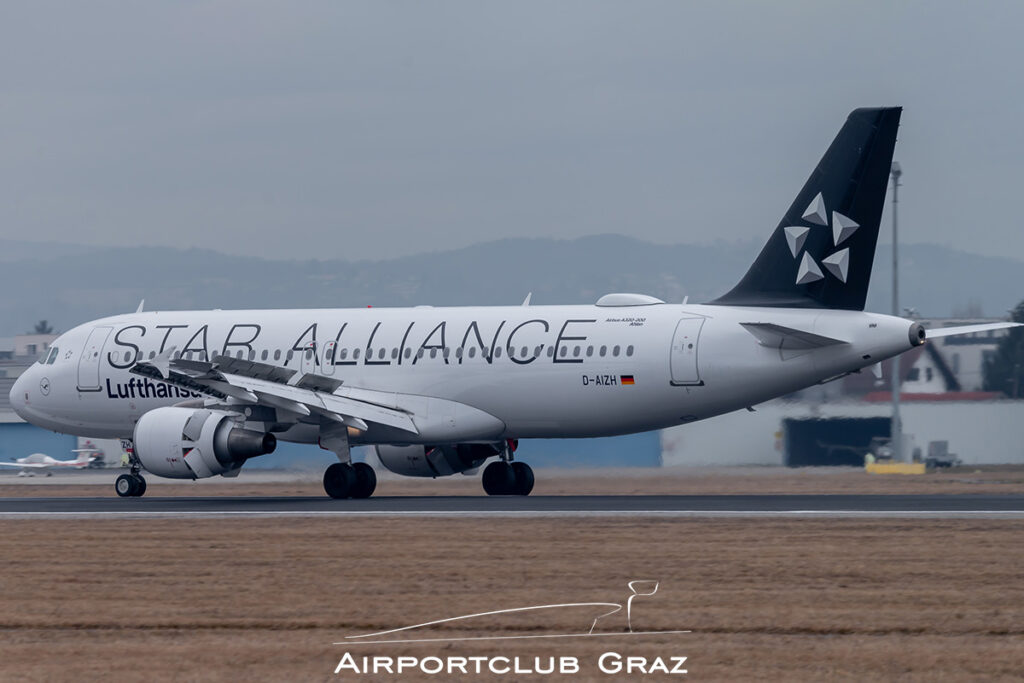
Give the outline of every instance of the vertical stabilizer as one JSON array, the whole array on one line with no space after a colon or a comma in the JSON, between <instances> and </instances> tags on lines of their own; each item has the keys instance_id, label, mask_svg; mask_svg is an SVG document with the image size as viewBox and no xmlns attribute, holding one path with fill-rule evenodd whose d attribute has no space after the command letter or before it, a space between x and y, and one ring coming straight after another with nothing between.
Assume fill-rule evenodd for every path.
<instances>
[{"instance_id":1,"label":"vertical stabilizer","mask_svg":"<svg viewBox=\"0 0 1024 683\"><path fill-rule=\"evenodd\" d=\"M852 112L750 269L736 287L712 303L723 305L816 308L863 310L867 293L899 121L902 108L859 108Z\"/></svg>"}]
</instances>

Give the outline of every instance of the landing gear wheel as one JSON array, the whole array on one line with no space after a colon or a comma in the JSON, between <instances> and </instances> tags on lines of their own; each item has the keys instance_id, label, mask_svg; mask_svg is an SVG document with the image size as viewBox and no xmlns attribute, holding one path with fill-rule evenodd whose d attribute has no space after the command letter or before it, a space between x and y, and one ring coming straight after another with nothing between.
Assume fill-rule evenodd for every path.
<instances>
[{"instance_id":1,"label":"landing gear wheel","mask_svg":"<svg viewBox=\"0 0 1024 683\"><path fill-rule=\"evenodd\" d=\"M118 476L115 482L115 490L119 497L133 497L137 485L133 475L123 474Z\"/></svg>"},{"instance_id":2,"label":"landing gear wheel","mask_svg":"<svg viewBox=\"0 0 1024 683\"><path fill-rule=\"evenodd\" d=\"M356 484L356 475L351 465L344 463L334 463L328 467L324 474L323 481L324 488L326 492L331 498L338 499L348 498L352 495L352 491Z\"/></svg>"},{"instance_id":3,"label":"landing gear wheel","mask_svg":"<svg viewBox=\"0 0 1024 683\"><path fill-rule=\"evenodd\" d=\"M514 495L528 496L534 487L535 479L534 474L531 467L525 463L516 461L510 464L514 475Z\"/></svg>"},{"instance_id":4,"label":"landing gear wheel","mask_svg":"<svg viewBox=\"0 0 1024 683\"><path fill-rule=\"evenodd\" d=\"M513 468L508 462L502 461L497 461L491 463L486 467L482 476L482 482L485 492L489 495L509 495L514 493L516 478Z\"/></svg>"},{"instance_id":5,"label":"landing gear wheel","mask_svg":"<svg viewBox=\"0 0 1024 683\"><path fill-rule=\"evenodd\" d=\"M366 463L358 462L351 465L354 474L355 483L350 490L350 496L353 498L369 498L373 493L375 489L377 481L376 475L374 469Z\"/></svg>"},{"instance_id":6,"label":"landing gear wheel","mask_svg":"<svg viewBox=\"0 0 1024 683\"><path fill-rule=\"evenodd\" d=\"M122 474L115 480L115 491L121 497L140 497L146 492L146 481L141 475L135 474Z\"/></svg>"}]
</instances>

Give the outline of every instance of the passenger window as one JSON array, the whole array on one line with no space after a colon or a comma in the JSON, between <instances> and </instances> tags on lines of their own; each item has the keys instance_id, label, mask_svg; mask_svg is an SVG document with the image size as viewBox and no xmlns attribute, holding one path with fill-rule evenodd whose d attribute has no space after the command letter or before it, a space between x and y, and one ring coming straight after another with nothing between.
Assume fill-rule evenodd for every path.
<instances>
[{"instance_id":1,"label":"passenger window","mask_svg":"<svg viewBox=\"0 0 1024 683\"><path fill-rule=\"evenodd\" d=\"M594 351L594 347L591 345L587 347L586 354L587 357L592 357Z\"/></svg>"},{"instance_id":2,"label":"passenger window","mask_svg":"<svg viewBox=\"0 0 1024 683\"><path fill-rule=\"evenodd\" d=\"M276 349L273 354L273 358L275 361L279 361L281 357L281 351L280 349Z\"/></svg>"},{"instance_id":3,"label":"passenger window","mask_svg":"<svg viewBox=\"0 0 1024 683\"><path fill-rule=\"evenodd\" d=\"M348 349L344 348L342 348L339 355L342 360L346 359L348 354Z\"/></svg>"},{"instance_id":4,"label":"passenger window","mask_svg":"<svg viewBox=\"0 0 1024 683\"><path fill-rule=\"evenodd\" d=\"M618 357L620 352L620 348L617 344L613 349L612 354L613 356Z\"/></svg>"},{"instance_id":5,"label":"passenger window","mask_svg":"<svg viewBox=\"0 0 1024 683\"><path fill-rule=\"evenodd\" d=\"M261 360L265 362L268 358L268 354L269 355L267 350L263 350L261 353Z\"/></svg>"},{"instance_id":6,"label":"passenger window","mask_svg":"<svg viewBox=\"0 0 1024 683\"><path fill-rule=\"evenodd\" d=\"M568 351L568 347L566 346L561 346L559 350L559 356L564 358L567 355Z\"/></svg>"},{"instance_id":7,"label":"passenger window","mask_svg":"<svg viewBox=\"0 0 1024 683\"><path fill-rule=\"evenodd\" d=\"M634 351L634 347L632 345L628 345L626 349L626 356L630 357L633 356Z\"/></svg>"},{"instance_id":8,"label":"passenger window","mask_svg":"<svg viewBox=\"0 0 1024 683\"><path fill-rule=\"evenodd\" d=\"M359 360L358 359L360 355L360 350L361 349L357 348L353 350L353 355L352 353L353 359Z\"/></svg>"},{"instance_id":9,"label":"passenger window","mask_svg":"<svg viewBox=\"0 0 1024 683\"><path fill-rule=\"evenodd\" d=\"M391 357L393 360L398 358L399 353L397 348L392 348L391 355Z\"/></svg>"},{"instance_id":10,"label":"passenger window","mask_svg":"<svg viewBox=\"0 0 1024 683\"><path fill-rule=\"evenodd\" d=\"M547 350L547 353L548 357L553 357L554 355L555 350L553 346L549 346Z\"/></svg>"},{"instance_id":11,"label":"passenger window","mask_svg":"<svg viewBox=\"0 0 1024 683\"><path fill-rule=\"evenodd\" d=\"M494 349L494 356L500 358L502 354L501 353L501 347L499 346Z\"/></svg>"},{"instance_id":12,"label":"passenger window","mask_svg":"<svg viewBox=\"0 0 1024 683\"><path fill-rule=\"evenodd\" d=\"M437 348L431 348L430 351L430 356L432 359L436 358L437 354Z\"/></svg>"},{"instance_id":13,"label":"passenger window","mask_svg":"<svg viewBox=\"0 0 1024 683\"><path fill-rule=\"evenodd\" d=\"M378 358L382 360L385 358L386 350L385 348L381 348L378 353Z\"/></svg>"},{"instance_id":14,"label":"passenger window","mask_svg":"<svg viewBox=\"0 0 1024 683\"><path fill-rule=\"evenodd\" d=\"M474 358L476 356L476 352L477 348L475 347L470 347L469 352L469 356L470 358Z\"/></svg>"},{"instance_id":15,"label":"passenger window","mask_svg":"<svg viewBox=\"0 0 1024 683\"><path fill-rule=\"evenodd\" d=\"M409 359L411 357L412 353L412 352L411 348L406 348L404 351L404 355L405 359Z\"/></svg>"},{"instance_id":16,"label":"passenger window","mask_svg":"<svg viewBox=\"0 0 1024 683\"><path fill-rule=\"evenodd\" d=\"M607 352L607 347L603 345L600 348L599 354L601 357L605 357Z\"/></svg>"},{"instance_id":17,"label":"passenger window","mask_svg":"<svg viewBox=\"0 0 1024 683\"><path fill-rule=\"evenodd\" d=\"M577 345L577 346L574 347L573 352L573 357L579 357L581 352L581 347Z\"/></svg>"}]
</instances>

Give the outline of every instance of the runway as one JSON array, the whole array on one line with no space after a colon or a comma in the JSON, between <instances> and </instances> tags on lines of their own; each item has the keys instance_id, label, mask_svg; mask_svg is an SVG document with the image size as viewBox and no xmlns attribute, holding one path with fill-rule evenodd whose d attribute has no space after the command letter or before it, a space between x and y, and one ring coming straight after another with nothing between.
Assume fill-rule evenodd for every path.
<instances>
[{"instance_id":1,"label":"runway","mask_svg":"<svg viewBox=\"0 0 1024 683\"><path fill-rule=\"evenodd\" d=\"M563 516L794 517L849 517L1024 518L1024 494L966 494L962 495L649 495L490 497L484 496L416 497L379 497L363 500L333 500L326 497L152 497L122 499L114 496L82 498L62 497L0 498L0 518L25 517L220 517L243 516L420 516L472 516L552 517Z\"/></svg>"}]
</instances>

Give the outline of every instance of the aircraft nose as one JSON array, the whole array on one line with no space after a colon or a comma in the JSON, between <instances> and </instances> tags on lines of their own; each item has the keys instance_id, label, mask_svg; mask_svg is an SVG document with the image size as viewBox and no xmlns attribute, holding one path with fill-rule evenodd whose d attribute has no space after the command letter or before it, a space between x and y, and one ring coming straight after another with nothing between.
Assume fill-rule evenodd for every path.
<instances>
[{"instance_id":1,"label":"aircraft nose","mask_svg":"<svg viewBox=\"0 0 1024 683\"><path fill-rule=\"evenodd\" d=\"M27 421L32 423L32 406L33 400L37 400L42 391L41 383L47 383L47 380L39 380L34 366L26 370L17 378L12 386L9 397L11 407L18 416Z\"/></svg>"}]
</instances>

